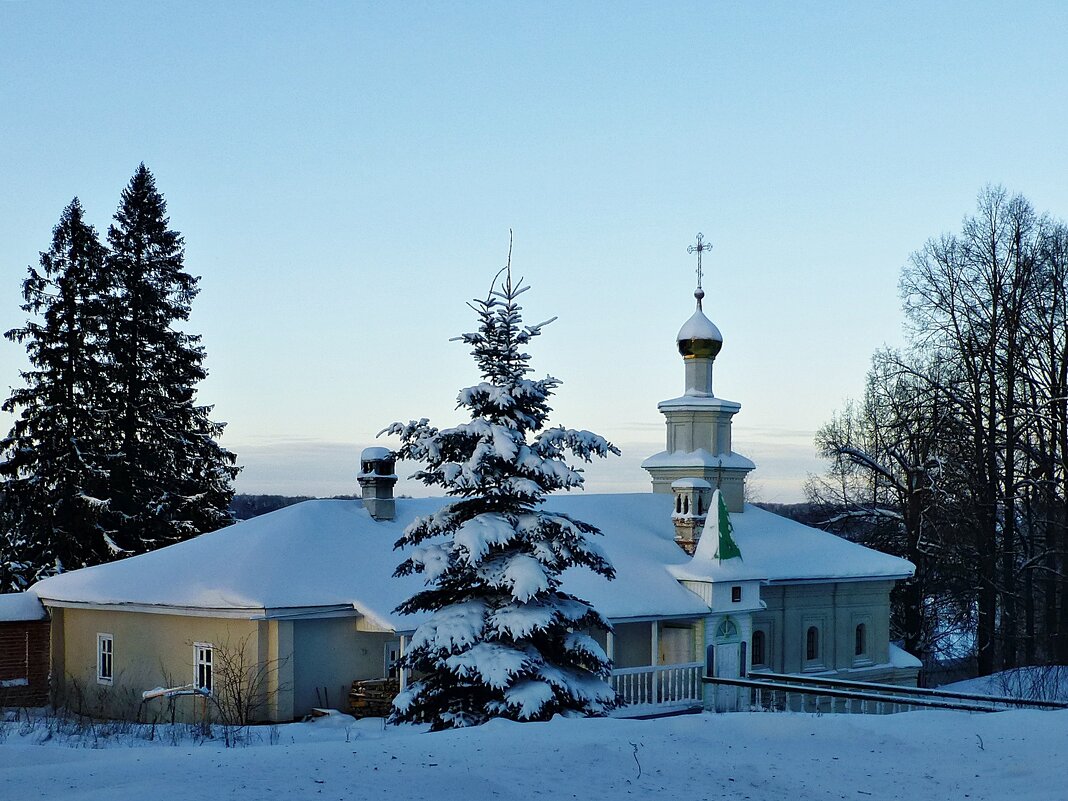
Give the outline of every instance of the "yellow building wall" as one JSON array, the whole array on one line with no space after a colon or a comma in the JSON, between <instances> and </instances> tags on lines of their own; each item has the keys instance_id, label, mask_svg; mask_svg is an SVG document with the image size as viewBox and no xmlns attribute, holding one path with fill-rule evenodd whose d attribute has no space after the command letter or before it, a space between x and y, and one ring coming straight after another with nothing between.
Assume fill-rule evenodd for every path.
<instances>
[{"instance_id":1,"label":"yellow building wall","mask_svg":"<svg viewBox=\"0 0 1068 801\"><path fill-rule=\"evenodd\" d=\"M399 640L394 633L358 631L356 618L257 621L119 611L52 608L52 669L58 702L75 711L102 717L170 721L172 710L176 721L203 720L206 700L196 697L157 698L141 703L141 692L158 687L177 687L194 682L194 643L210 643L214 648L215 697L223 699L226 663L248 677L256 690L254 720L286 721L302 717L314 708L327 705L348 712L348 694L354 680L382 678L386 673L386 646ZM113 639L113 682L109 685L97 681L97 634L110 634ZM216 720L220 712L209 704L207 709Z\"/></svg>"},{"instance_id":2,"label":"yellow building wall","mask_svg":"<svg viewBox=\"0 0 1068 801\"><path fill-rule=\"evenodd\" d=\"M158 687L174 687L192 683L194 679L194 642L212 643L216 650L216 682L218 686L220 653L225 650L236 655L243 648L247 662L255 663L259 655L261 632L268 625L247 620L64 608L52 610L54 618L63 618L53 637L54 669L58 700L73 710L104 717L133 717L169 719L171 713L164 698L141 703L141 692ZM110 685L97 682L97 634L111 634L113 641L113 680ZM176 720L202 719L204 700L193 697L174 698Z\"/></svg>"}]
</instances>

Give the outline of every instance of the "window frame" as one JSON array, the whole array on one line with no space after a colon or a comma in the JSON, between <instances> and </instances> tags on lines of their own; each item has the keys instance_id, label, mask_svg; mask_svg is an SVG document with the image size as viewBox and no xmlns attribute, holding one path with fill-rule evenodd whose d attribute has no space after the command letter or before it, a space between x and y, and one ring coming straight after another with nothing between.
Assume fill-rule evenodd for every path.
<instances>
[{"instance_id":1,"label":"window frame","mask_svg":"<svg viewBox=\"0 0 1068 801\"><path fill-rule=\"evenodd\" d=\"M871 615L855 615L852 620L854 636L853 641L852 663L854 667L874 664L874 659L872 651L873 645L872 639L873 623ZM858 635L862 635L862 642L863 650L857 654ZM863 626L863 634L860 633Z\"/></svg>"},{"instance_id":2,"label":"window frame","mask_svg":"<svg viewBox=\"0 0 1068 801\"><path fill-rule=\"evenodd\" d=\"M816 672L826 670L827 666L825 656L827 645L825 641L825 627L822 621L817 619L809 619L804 621L802 629L804 633L801 643L802 670L806 672ZM815 634L814 641L811 641L813 631Z\"/></svg>"},{"instance_id":3,"label":"window frame","mask_svg":"<svg viewBox=\"0 0 1068 801\"><path fill-rule=\"evenodd\" d=\"M762 628L754 628L752 634L752 639L750 651L750 665L752 669L769 668L770 664L768 659L769 653L768 645L769 641L769 636L767 631ZM760 645L758 650L758 641Z\"/></svg>"},{"instance_id":4,"label":"window frame","mask_svg":"<svg viewBox=\"0 0 1068 801\"><path fill-rule=\"evenodd\" d=\"M715 640L720 643L736 641L740 636L740 630L737 624L728 614L722 618L717 624L715 630Z\"/></svg>"},{"instance_id":5,"label":"window frame","mask_svg":"<svg viewBox=\"0 0 1068 801\"><path fill-rule=\"evenodd\" d=\"M96 659L96 680L99 685L111 686L114 682L114 636L110 633L98 632L97 636Z\"/></svg>"},{"instance_id":6,"label":"window frame","mask_svg":"<svg viewBox=\"0 0 1068 801\"><path fill-rule=\"evenodd\" d=\"M209 695L214 694L214 645L209 642L193 642L193 687L198 690L206 690ZM206 668L208 681L205 685L201 683L202 668ZM203 658L207 654L207 659Z\"/></svg>"},{"instance_id":7,"label":"window frame","mask_svg":"<svg viewBox=\"0 0 1068 801\"><path fill-rule=\"evenodd\" d=\"M799 638L799 654L802 672L822 672L833 668L836 663L833 623L833 616L816 613L802 616L800 629L795 636ZM809 630L816 629L815 653L814 657L809 657Z\"/></svg>"},{"instance_id":8,"label":"window frame","mask_svg":"<svg viewBox=\"0 0 1068 801\"><path fill-rule=\"evenodd\" d=\"M383 649L383 678L388 679L399 678L401 669L396 663L401 657L402 652L401 645L401 641L398 639L385 642Z\"/></svg>"},{"instance_id":9,"label":"window frame","mask_svg":"<svg viewBox=\"0 0 1068 801\"><path fill-rule=\"evenodd\" d=\"M806 627L805 648L805 661L809 663L820 661L820 636L819 627L815 625L810 625Z\"/></svg>"}]
</instances>

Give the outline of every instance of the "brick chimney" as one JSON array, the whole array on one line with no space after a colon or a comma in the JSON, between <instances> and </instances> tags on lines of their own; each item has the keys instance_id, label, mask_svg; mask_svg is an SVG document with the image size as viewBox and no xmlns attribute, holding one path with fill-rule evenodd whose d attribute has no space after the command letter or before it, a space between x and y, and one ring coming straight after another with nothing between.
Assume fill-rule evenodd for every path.
<instances>
[{"instance_id":1,"label":"brick chimney","mask_svg":"<svg viewBox=\"0 0 1068 801\"><path fill-rule=\"evenodd\" d=\"M362 499L365 507L374 520L392 520L395 516L395 504L393 489L397 481L395 470L396 455L385 447L371 447L363 450L361 454L361 468L357 478L362 491Z\"/></svg>"},{"instance_id":2,"label":"brick chimney","mask_svg":"<svg viewBox=\"0 0 1068 801\"><path fill-rule=\"evenodd\" d=\"M672 518L675 529L675 540L686 552L692 555L695 551L705 523L712 495L712 488L709 482L695 478L684 478L672 482L671 488L674 498L674 507Z\"/></svg>"}]
</instances>

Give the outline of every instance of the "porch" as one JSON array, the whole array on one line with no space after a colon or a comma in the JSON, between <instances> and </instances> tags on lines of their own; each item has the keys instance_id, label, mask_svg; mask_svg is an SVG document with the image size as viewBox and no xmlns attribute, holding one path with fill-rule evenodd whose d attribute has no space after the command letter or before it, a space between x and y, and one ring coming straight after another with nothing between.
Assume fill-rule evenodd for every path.
<instances>
[{"instance_id":1,"label":"porch","mask_svg":"<svg viewBox=\"0 0 1068 801\"><path fill-rule=\"evenodd\" d=\"M647 715L666 714L700 708L703 702L703 686L704 664L700 662L678 664L614 669L609 682L624 704L613 715L620 717L638 717Z\"/></svg>"},{"instance_id":2,"label":"porch","mask_svg":"<svg viewBox=\"0 0 1068 801\"><path fill-rule=\"evenodd\" d=\"M610 684L624 704L612 714L617 717L637 717L668 714L702 708L705 690L702 680L706 672L706 663L698 657L704 653L705 619L664 620L616 622L614 631L599 641L615 667L610 675ZM354 709L366 706L363 702L368 690L376 690L378 684L387 684L399 691L405 688L409 680L408 671L397 669L396 661L407 649L409 636L401 635L398 639L388 642L385 647L385 677L377 681L354 682L351 698ZM369 685L359 689L356 684Z\"/></svg>"},{"instance_id":3,"label":"porch","mask_svg":"<svg viewBox=\"0 0 1068 801\"><path fill-rule=\"evenodd\" d=\"M610 677L611 686L618 694L623 705L612 714L618 717L638 717L650 715L669 714L700 708L703 704L705 663L697 658L703 650L704 621L691 619L667 622L651 621L616 623L614 632L608 635L603 644L607 654L615 666Z\"/></svg>"}]
</instances>

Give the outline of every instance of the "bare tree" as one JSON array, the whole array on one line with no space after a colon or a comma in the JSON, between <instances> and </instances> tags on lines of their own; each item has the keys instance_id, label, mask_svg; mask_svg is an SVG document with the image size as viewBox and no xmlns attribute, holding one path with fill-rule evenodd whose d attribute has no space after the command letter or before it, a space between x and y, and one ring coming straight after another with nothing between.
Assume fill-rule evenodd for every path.
<instances>
[{"instance_id":1,"label":"bare tree","mask_svg":"<svg viewBox=\"0 0 1068 801\"><path fill-rule=\"evenodd\" d=\"M946 234L928 241L903 270L901 288L910 341L904 354L881 353L876 356L863 403L849 408L820 432L818 445L833 464L827 478L812 483L814 498L835 498L852 516L877 513L885 520L896 520L901 546L890 548L917 563L917 579L904 589L898 616L906 642L924 651L924 604L946 611L945 600L962 621L974 616L975 649L981 674L1027 662L1068 660L1068 581L1065 574L1068 537L1068 239L1065 226L1035 213L1028 201L997 186L981 191L975 215L965 218L960 234Z\"/></svg>"}]
</instances>

